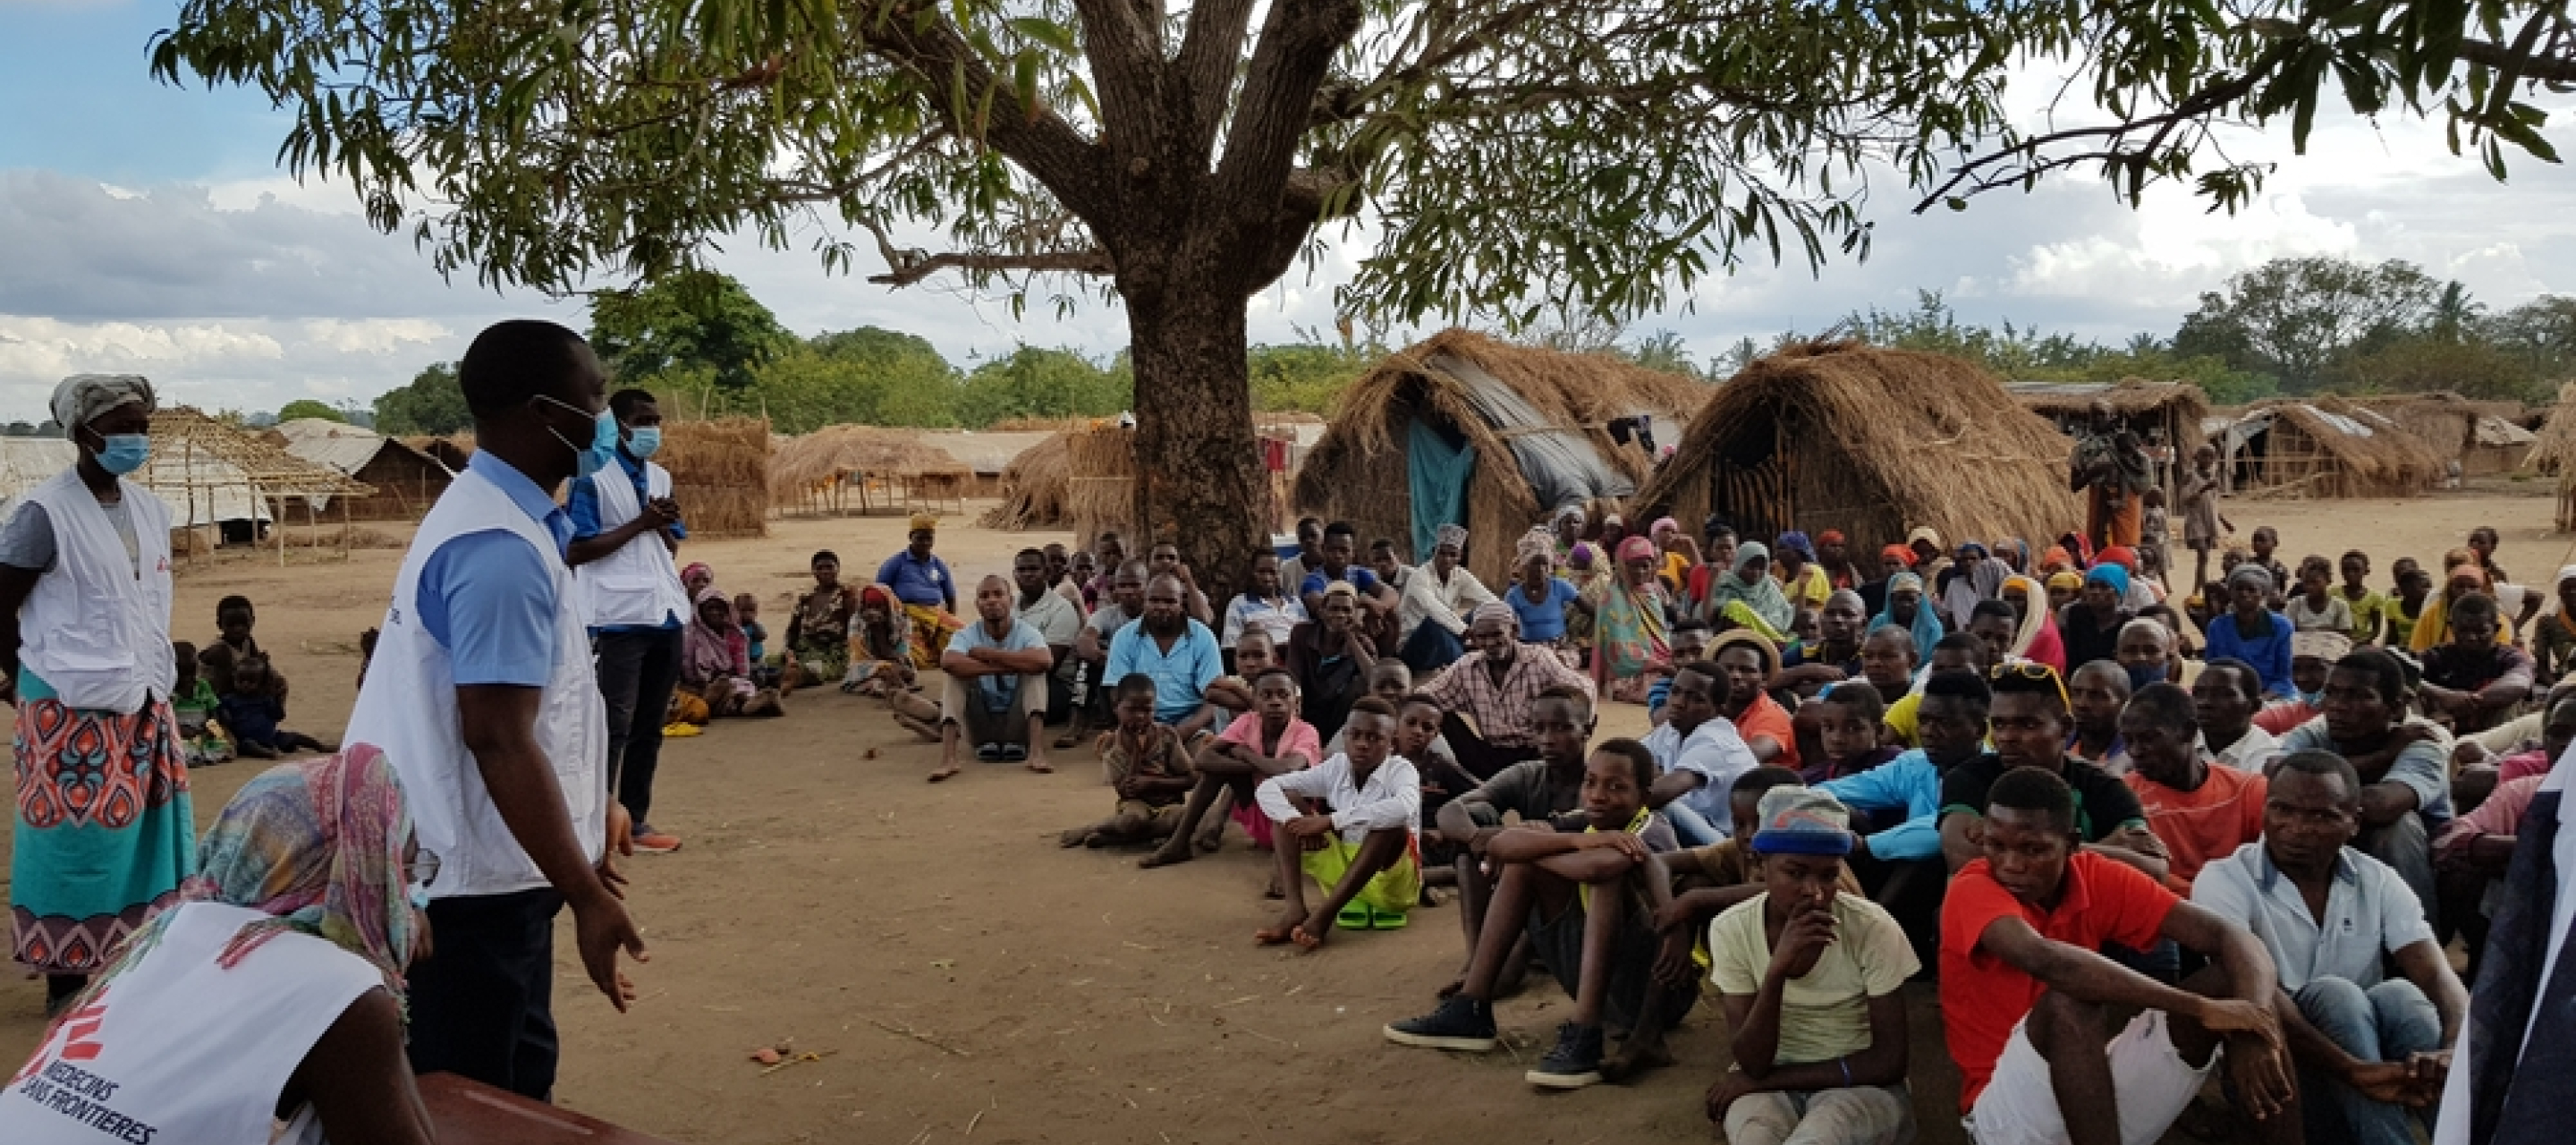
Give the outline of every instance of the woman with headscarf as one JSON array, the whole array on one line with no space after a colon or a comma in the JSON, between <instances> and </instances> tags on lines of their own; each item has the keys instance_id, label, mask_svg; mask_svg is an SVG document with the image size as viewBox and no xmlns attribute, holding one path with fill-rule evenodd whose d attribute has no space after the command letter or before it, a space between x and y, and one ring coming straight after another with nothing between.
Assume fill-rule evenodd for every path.
<instances>
[{"instance_id":1,"label":"woman with headscarf","mask_svg":"<svg viewBox=\"0 0 2576 1145\"><path fill-rule=\"evenodd\" d=\"M193 824L182 738L171 703L177 673L171 638L170 514L159 498L127 478L147 461L154 390L141 376L78 375L65 380L52 395L52 412L79 453L72 467L23 493L21 508L0 529L0 697L15 702L15 827L10 885L15 959L48 978L48 1008L57 1008L101 968L113 940L174 900L181 882L194 868Z\"/></svg>"},{"instance_id":2,"label":"woman with headscarf","mask_svg":"<svg viewBox=\"0 0 2576 1145\"><path fill-rule=\"evenodd\" d=\"M681 569L679 576L683 589L693 601L705 587L712 584L715 578L710 565L704 562L694 562Z\"/></svg>"},{"instance_id":3,"label":"woman with headscarf","mask_svg":"<svg viewBox=\"0 0 2576 1145\"><path fill-rule=\"evenodd\" d=\"M1670 517L1661 517L1650 525L1648 536L1659 552L1658 576L1664 582L1667 598L1679 600L1686 587L1691 572L1701 561L1698 544Z\"/></svg>"},{"instance_id":4,"label":"woman with headscarf","mask_svg":"<svg viewBox=\"0 0 2576 1145\"><path fill-rule=\"evenodd\" d=\"M1817 562L1813 544L1805 532L1793 530L1780 534L1774 544L1775 572L1793 609L1819 610L1833 590L1831 580Z\"/></svg>"},{"instance_id":5,"label":"woman with headscarf","mask_svg":"<svg viewBox=\"0 0 2576 1145\"><path fill-rule=\"evenodd\" d=\"M2045 664L2063 675L2067 672L2065 648L2044 588L2029 576L2015 575L2004 582L1999 598L2016 610L2019 620L2014 640L2009 650L2010 656Z\"/></svg>"},{"instance_id":6,"label":"woman with headscarf","mask_svg":"<svg viewBox=\"0 0 2576 1145\"><path fill-rule=\"evenodd\" d=\"M2111 546L2103 549L2097 556L2097 563L2117 564L2128 574L2130 584L2124 599L2124 606L2135 612L2162 602L2163 598L2162 587L2143 573L2136 550L2128 546Z\"/></svg>"},{"instance_id":7,"label":"woman with headscarf","mask_svg":"<svg viewBox=\"0 0 2576 1145\"><path fill-rule=\"evenodd\" d=\"M752 682L747 644L733 619L731 603L719 589L710 586L699 592L691 619L684 631L679 683L706 703L710 718L733 716L769 716L783 714L776 690L759 688Z\"/></svg>"},{"instance_id":8,"label":"woman with headscarf","mask_svg":"<svg viewBox=\"0 0 2576 1145\"><path fill-rule=\"evenodd\" d=\"M1920 577L1910 571L1896 573L1888 579L1885 607L1870 621L1870 632L1885 627L1897 627L1910 633L1916 649L1917 663L1928 664L1934 647L1946 634L1933 609L1924 600L1924 586Z\"/></svg>"},{"instance_id":9,"label":"woman with headscarf","mask_svg":"<svg viewBox=\"0 0 2576 1145\"><path fill-rule=\"evenodd\" d=\"M1593 678L1603 696L1643 704L1655 674L1670 665L1664 594L1655 566L1657 555L1651 542L1640 536L1623 541L1618 551L1619 560L1595 602Z\"/></svg>"},{"instance_id":10,"label":"woman with headscarf","mask_svg":"<svg viewBox=\"0 0 2576 1145\"><path fill-rule=\"evenodd\" d=\"M2100 564L2087 571L2076 601L2065 608L2058 617L2059 631L2064 644L2066 667L2069 674L2094 660L2115 660L2119 630L2136 615L2124 606L2129 586L2127 571L2116 564Z\"/></svg>"},{"instance_id":11,"label":"woman with headscarf","mask_svg":"<svg viewBox=\"0 0 2576 1145\"><path fill-rule=\"evenodd\" d=\"M1778 581L1770 575L1770 551L1759 541L1747 541L1737 545L1734 564L1729 573L1714 578L1702 616L1714 626L1722 620L1738 626L1753 627L1775 641L1784 639L1794 623L1794 609Z\"/></svg>"},{"instance_id":12,"label":"woman with headscarf","mask_svg":"<svg viewBox=\"0 0 2576 1145\"><path fill-rule=\"evenodd\" d=\"M16 1145L80 1145L118 1138L99 1117L196 1145L318 1145L322 1140L427 1145L434 1136L405 1055L404 971L427 946L426 920L415 910L416 892L436 879L437 857L417 849L400 787L378 749L358 743L339 755L279 766L249 781L208 830L195 874L173 904L125 940L72 1010L53 1023L18 1078L52 1081L0 1090L0 1139Z\"/></svg>"},{"instance_id":13,"label":"woman with headscarf","mask_svg":"<svg viewBox=\"0 0 2576 1145\"><path fill-rule=\"evenodd\" d=\"M882 697L904 693L916 680L915 659L910 627L900 613L900 602L882 584L869 584L855 594L856 608L845 620L843 692Z\"/></svg>"},{"instance_id":14,"label":"woman with headscarf","mask_svg":"<svg viewBox=\"0 0 2576 1145\"><path fill-rule=\"evenodd\" d=\"M1514 611L1524 642L1556 649L1571 648L1568 610L1589 607L1572 583L1554 575L1552 549L1548 535L1536 529L1524 536L1516 549L1516 579L1504 590L1501 600Z\"/></svg>"},{"instance_id":15,"label":"woman with headscarf","mask_svg":"<svg viewBox=\"0 0 2576 1145\"><path fill-rule=\"evenodd\" d=\"M2011 570L2004 562L1994 559L1980 542L1968 541L1959 545L1955 562L1936 579L1937 594L1953 631L1965 631L1977 604L1982 601L1994 599Z\"/></svg>"},{"instance_id":16,"label":"woman with headscarf","mask_svg":"<svg viewBox=\"0 0 2576 1145\"><path fill-rule=\"evenodd\" d=\"M1914 558L1911 549L1901 544L1888 544L1880 550L1876 566L1877 578L1863 582L1856 590L1862 598L1866 615L1875 616L1884 610L1891 580L1896 574L1911 571Z\"/></svg>"},{"instance_id":17,"label":"woman with headscarf","mask_svg":"<svg viewBox=\"0 0 2576 1145\"><path fill-rule=\"evenodd\" d=\"M2450 642L2447 601L2472 593L2489 593L2492 586L2485 569L2476 562L2474 553L2466 549L2455 549L2445 555L2446 572L2440 588L2426 598L2407 641L2407 648L2419 654ZM2511 644L2514 629L2510 623L2498 623L2496 641L2500 644Z\"/></svg>"},{"instance_id":18,"label":"woman with headscarf","mask_svg":"<svg viewBox=\"0 0 2576 1145\"><path fill-rule=\"evenodd\" d=\"M2017 538L2006 538L1995 541L1993 548L1994 556L2005 563L2013 575L2028 575L2032 553L2028 543Z\"/></svg>"},{"instance_id":19,"label":"woman with headscarf","mask_svg":"<svg viewBox=\"0 0 2576 1145\"><path fill-rule=\"evenodd\" d=\"M915 670L926 671L936 667L951 634L961 630L967 623L956 614L958 594L950 567L934 553L937 525L936 514L916 511L909 520L907 547L883 561L875 580L892 592L902 607L905 621L911 626L910 638Z\"/></svg>"}]
</instances>

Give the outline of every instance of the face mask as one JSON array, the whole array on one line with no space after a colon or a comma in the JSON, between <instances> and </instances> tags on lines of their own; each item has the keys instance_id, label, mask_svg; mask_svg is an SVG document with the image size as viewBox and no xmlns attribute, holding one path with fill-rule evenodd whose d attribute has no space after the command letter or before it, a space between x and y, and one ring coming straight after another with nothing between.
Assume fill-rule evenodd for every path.
<instances>
[{"instance_id":1,"label":"face mask","mask_svg":"<svg viewBox=\"0 0 2576 1145\"><path fill-rule=\"evenodd\" d=\"M629 431L625 449L638 460L648 459L657 453L662 440L660 427L642 427Z\"/></svg>"},{"instance_id":2,"label":"face mask","mask_svg":"<svg viewBox=\"0 0 2576 1145\"><path fill-rule=\"evenodd\" d=\"M2294 694L2298 701L2309 706L2321 708L2323 694L2321 689L2316 691L2299 691Z\"/></svg>"},{"instance_id":3,"label":"face mask","mask_svg":"<svg viewBox=\"0 0 2576 1145\"><path fill-rule=\"evenodd\" d=\"M429 908L430 898L427 887L420 885L415 885L409 888L408 897L410 904L416 909L424 912Z\"/></svg>"},{"instance_id":4,"label":"face mask","mask_svg":"<svg viewBox=\"0 0 2576 1145\"><path fill-rule=\"evenodd\" d=\"M619 427L612 413L604 409L595 416L593 437L587 448L576 444L548 425L549 432L576 454L576 479L588 477L609 466L619 442ZM537 399L577 413L581 412L578 408L549 396L540 395Z\"/></svg>"},{"instance_id":5,"label":"face mask","mask_svg":"<svg viewBox=\"0 0 2576 1145\"><path fill-rule=\"evenodd\" d=\"M147 434L114 434L102 436L103 447L94 455L100 467L110 474L122 476L141 468L149 458L150 442Z\"/></svg>"},{"instance_id":6,"label":"face mask","mask_svg":"<svg viewBox=\"0 0 2576 1145\"><path fill-rule=\"evenodd\" d=\"M2132 692L2142 689L2151 684L2166 682L2168 677L2167 669L2160 665L2131 665L2126 667Z\"/></svg>"}]
</instances>

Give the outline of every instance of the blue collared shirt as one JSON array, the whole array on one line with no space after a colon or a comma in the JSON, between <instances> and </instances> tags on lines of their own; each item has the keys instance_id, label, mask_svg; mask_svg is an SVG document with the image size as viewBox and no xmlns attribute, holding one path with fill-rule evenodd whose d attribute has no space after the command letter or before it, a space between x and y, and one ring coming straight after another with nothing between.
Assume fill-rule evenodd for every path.
<instances>
[{"instance_id":1,"label":"blue collared shirt","mask_svg":"<svg viewBox=\"0 0 2576 1145\"><path fill-rule=\"evenodd\" d=\"M880 567L877 578L904 603L953 609L955 604L953 576L944 561L934 554L925 560L916 560L907 548L887 559Z\"/></svg>"},{"instance_id":2,"label":"blue collared shirt","mask_svg":"<svg viewBox=\"0 0 2576 1145\"><path fill-rule=\"evenodd\" d=\"M1156 687L1158 723L1177 724L1194 715L1203 704L1206 688L1222 674L1222 659L1215 636L1203 623L1188 618L1184 632L1166 653L1140 622L1127 624L1114 635L1102 677L1103 685L1113 685L1130 673L1142 673L1152 678Z\"/></svg>"},{"instance_id":3,"label":"blue collared shirt","mask_svg":"<svg viewBox=\"0 0 2576 1145\"><path fill-rule=\"evenodd\" d=\"M551 678L556 654L556 620L560 605L551 571L539 555L507 529L496 528L454 536L439 545L423 564L414 605L423 629L450 654L452 677L457 685L505 685L542 688ZM544 525L560 552L574 538L574 525L567 512L529 478L488 451L476 451L467 468L497 485L527 517Z\"/></svg>"},{"instance_id":4,"label":"blue collared shirt","mask_svg":"<svg viewBox=\"0 0 2576 1145\"><path fill-rule=\"evenodd\" d=\"M570 519L573 539L591 539L609 531L601 521L596 483L605 473L576 479L571 483L565 511ZM614 453L617 465L623 470L634 490L636 504L642 505L650 498L644 462L633 458L622 444ZM659 625L617 625L594 628L594 633L675 630L682 627L683 618L673 612ZM686 540L688 535L684 525L675 521L666 528L674 540Z\"/></svg>"}]
</instances>

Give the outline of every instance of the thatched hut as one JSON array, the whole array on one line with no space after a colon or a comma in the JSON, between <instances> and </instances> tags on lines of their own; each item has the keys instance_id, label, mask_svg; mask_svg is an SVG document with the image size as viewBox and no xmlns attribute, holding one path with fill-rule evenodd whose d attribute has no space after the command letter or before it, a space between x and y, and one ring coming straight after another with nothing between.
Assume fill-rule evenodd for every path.
<instances>
[{"instance_id":1,"label":"thatched hut","mask_svg":"<svg viewBox=\"0 0 2576 1145\"><path fill-rule=\"evenodd\" d=\"M2576 531L2576 380L2560 384L2557 404L2547 418L2525 460L2525 468L2556 478L2558 497L2556 524L2559 531Z\"/></svg>"},{"instance_id":2,"label":"thatched hut","mask_svg":"<svg viewBox=\"0 0 2576 1145\"><path fill-rule=\"evenodd\" d=\"M1004 495L1006 475L1012 462L1022 453L1044 441L1050 436L1049 431L923 430L911 432L915 439L950 456L971 475L965 490L966 496L976 498L996 498Z\"/></svg>"},{"instance_id":3,"label":"thatched hut","mask_svg":"<svg viewBox=\"0 0 2576 1145\"><path fill-rule=\"evenodd\" d=\"M1463 523L1471 533L1466 565L1489 584L1502 583L1517 537L1561 505L1618 506L1632 496L1654 468L1643 443L1614 440L1610 422L1647 415L1668 441L1711 392L1705 384L1611 358L1518 346L1454 328L1390 356L1343 393L1334 416L1306 455L1295 480L1293 502L1300 510L1353 523L1364 536L1395 538L1426 554L1431 530L1441 523ZM1426 496L1444 504L1418 504Z\"/></svg>"},{"instance_id":4,"label":"thatched hut","mask_svg":"<svg viewBox=\"0 0 2576 1145\"><path fill-rule=\"evenodd\" d=\"M2327 497L2407 496L2430 489L2449 467L2430 446L2383 414L2328 395L2310 398L2273 400L2253 405L2213 433L2231 489L2252 496Z\"/></svg>"},{"instance_id":5,"label":"thatched hut","mask_svg":"<svg viewBox=\"0 0 2576 1145\"><path fill-rule=\"evenodd\" d=\"M2192 450L2204 441L2203 424L2211 409L2205 393L2196 384L2155 381L2131 377L2116 383L2008 383L2006 388L2014 399L2071 435L2089 421L2094 403L2106 404L2125 427L2138 436L2156 465L2170 505L2179 503L2179 484Z\"/></svg>"},{"instance_id":6,"label":"thatched hut","mask_svg":"<svg viewBox=\"0 0 2576 1145\"><path fill-rule=\"evenodd\" d=\"M183 555L196 552L200 529L211 530L216 543L258 543L264 524L293 523L285 516L288 504L301 504L306 526L320 524L318 509L338 500L343 508L339 544L344 558L350 537L345 509L349 499L369 497L375 490L337 470L300 458L269 438L183 406L156 410L151 416L152 455L147 465L130 477L161 497L172 508L174 529L190 535L176 551ZM281 565L286 561L287 536L282 529L266 534L275 541Z\"/></svg>"},{"instance_id":7,"label":"thatched hut","mask_svg":"<svg viewBox=\"0 0 2576 1145\"><path fill-rule=\"evenodd\" d=\"M2422 440L2445 462L2457 462L2462 476L2495 475L2520 467L2535 438L2519 424L2526 412L2520 402L2474 400L2449 391L2368 396L2352 399L2354 405L2382 414Z\"/></svg>"},{"instance_id":8,"label":"thatched hut","mask_svg":"<svg viewBox=\"0 0 2576 1145\"><path fill-rule=\"evenodd\" d=\"M373 488L369 496L344 499L348 519L417 521L450 483L454 473L436 459L400 441L363 428L314 417L281 422L272 429L289 453L313 463L331 468Z\"/></svg>"},{"instance_id":9,"label":"thatched hut","mask_svg":"<svg viewBox=\"0 0 2576 1145\"><path fill-rule=\"evenodd\" d=\"M1970 362L1926 352L1872 348L1855 341L1821 341L1787 347L1755 361L1723 384L1690 424L1675 455L1635 500L1693 525L1712 513L1729 521L1745 536L1767 539L1785 530L1840 530L1858 553L1901 541L1912 528L1930 526L1950 542L2018 537L2037 542L2083 525L2084 508L2067 486L2068 441L2049 421L2015 403L1995 377Z\"/></svg>"},{"instance_id":10,"label":"thatched hut","mask_svg":"<svg viewBox=\"0 0 2576 1145\"><path fill-rule=\"evenodd\" d=\"M652 459L670 472L685 524L694 539L765 537L771 500L769 477L772 448L767 418L729 417L702 421L665 421L661 448Z\"/></svg>"},{"instance_id":11,"label":"thatched hut","mask_svg":"<svg viewBox=\"0 0 2576 1145\"><path fill-rule=\"evenodd\" d=\"M769 498L773 504L812 513L837 514L850 512L853 490L858 514L920 506L960 506L974 471L949 453L922 442L920 432L859 425L830 426L780 442L768 470Z\"/></svg>"},{"instance_id":12,"label":"thatched hut","mask_svg":"<svg viewBox=\"0 0 2576 1145\"><path fill-rule=\"evenodd\" d=\"M471 428L445 436L425 435L410 435L397 439L407 446L433 459L453 473L461 473L468 463L475 448L475 436Z\"/></svg>"}]
</instances>

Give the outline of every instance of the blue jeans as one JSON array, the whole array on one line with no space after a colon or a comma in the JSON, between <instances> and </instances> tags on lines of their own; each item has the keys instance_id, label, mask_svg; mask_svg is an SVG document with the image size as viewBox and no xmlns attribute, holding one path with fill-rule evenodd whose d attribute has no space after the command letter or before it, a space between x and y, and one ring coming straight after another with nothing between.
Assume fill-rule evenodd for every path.
<instances>
[{"instance_id":1,"label":"blue jeans","mask_svg":"<svg viewBox=\"0 0 2576 1145\"><path fill-rule=\"evenodd\" d=\"M2306 1021L2347 1053L2365 1062L2398 1061L2413 1053L2439 1050L2441 1029L2438 1011L2412 982L2391 978L2365 990L2345 978L2315 978L2292 995ZM2410 1145L2414 1141L2407 1123L2409 1108L2375 1101L2317 1070L2302 1067L2299 1081L2304 1095L2306 1139L2313 1145L2350 1142L2354 1145Z\"/></svg>"},{"instance_id":2,"label":"blue jeans","mask_svg":"<svg viewBox=\"0 0 2576 1145\"><path fill-rule=\"evenodd\" d=\"M1677 800L1666 805L1660 811L1674 831L1680 845L1687 848L1709 846L1729 837L1730 832L1711 824L1698 812Z\"/></svg>"}]
</instances>

